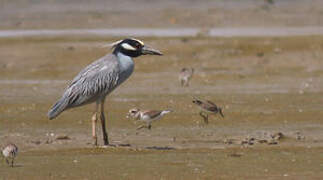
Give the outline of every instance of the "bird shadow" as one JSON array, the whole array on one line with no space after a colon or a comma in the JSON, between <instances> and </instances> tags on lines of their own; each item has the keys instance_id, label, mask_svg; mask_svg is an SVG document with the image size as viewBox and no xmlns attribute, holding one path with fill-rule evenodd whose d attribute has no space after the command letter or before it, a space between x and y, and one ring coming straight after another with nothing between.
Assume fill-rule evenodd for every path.
<instances>
[{"instance_id":1,"label":"bird shadow","mask_svg":"<svg viewBox=\"0 0 323 180\"><path fill-rule=\"evenodd\" d=\"M175 148L173 147L163 146L165 147L157 146L148 146L150 147L145 147L145 149L154 150L175 150Z\"/></svg>"},{"instance_id":2,"label":"bird shadow","mask_svg":"<svg viewBox=\"0 0 323 180\"><path fill-rule=\"evenodd\" d=\"M14 166L7 165L7 167L12 168L19 168L24 166L19 164L18 164L16 165L12 165Z\"/></svg>"},{"instance_id":3,"label":"bird shadow","mask_svg":"<svg viewBox=\"0 0 323 180\"><path fill-rule=\"evenodd\" d=\"M112 144L100 146L97 147L102 148L109 148L112 147L110 148L124 147L131 147L131 144L127 143L123 143L119 144Z\"/></svg>"}]
</instances>

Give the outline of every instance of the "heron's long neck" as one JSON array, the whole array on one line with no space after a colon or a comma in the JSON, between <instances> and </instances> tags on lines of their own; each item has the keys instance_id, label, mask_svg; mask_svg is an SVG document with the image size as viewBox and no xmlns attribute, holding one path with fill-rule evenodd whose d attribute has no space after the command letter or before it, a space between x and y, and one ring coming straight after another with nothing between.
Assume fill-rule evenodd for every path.
<instances>
[{"instance_id":1,"label":"heron's long neck","mask_svg":"<svg viewBox=\"0 0 323 180\"><path fill-rule=\"evenodd\" d=\"M134 63L131 57L119 52L118 54L117 52L117 56L120 63L120 70L123 71L128 71L132 69L133 69L134 65Z\"/></svg>"},{"instance_id":2,"label":"heron's long neck","mask_svg":"<svg viewBox=\"0 0 323 180\"><path fill-rule=\"evenodd\" d=\"M134 69L134 63L131 57L129 56L127 56L119 52L118 54L117 52L117 57L119 61L121 76L120 74L119 78L119 82L121 83L127 79L132 73Z\"/></svg>"}]
</instances>

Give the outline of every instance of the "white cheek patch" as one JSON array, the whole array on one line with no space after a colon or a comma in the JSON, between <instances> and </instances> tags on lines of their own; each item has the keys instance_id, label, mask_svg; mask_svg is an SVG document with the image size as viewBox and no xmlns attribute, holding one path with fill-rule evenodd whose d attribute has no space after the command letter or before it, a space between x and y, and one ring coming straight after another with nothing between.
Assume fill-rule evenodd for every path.
<instances>
[{"instance_id":1,"label":"white cheek patch","mask_svg":"<svg viewBox=\"0 0 323 180\"><path fill-rule=\"evenodd\" d=\"M122 43L121 45L124 49L134 51L138 50L137 49L127 43Z\"/></svg>"}]
</instances>

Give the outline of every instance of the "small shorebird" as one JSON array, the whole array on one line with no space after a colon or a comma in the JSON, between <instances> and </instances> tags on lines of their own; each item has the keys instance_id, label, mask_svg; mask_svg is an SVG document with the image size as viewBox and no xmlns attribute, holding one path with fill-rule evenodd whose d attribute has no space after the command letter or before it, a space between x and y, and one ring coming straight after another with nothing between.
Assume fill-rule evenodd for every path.
<instances>
[{"instance_id":1,"label":"small shorebird","mask_svg":"<svg viewBox=\"0 0 323 180\"><path fill-rule=\"evenodd\" d=\"M11 143L7 145L2 151L2 153L6 161L6 163L12 167L13 167L14 162L14 158L17 156L18 152L18 147L14 144Z\"/></svg>"},{"instance_id":2,"label":"small shorebird","mask_svg":"<svg viewBox=\"0 0 323 180\"><path fill-rule=\"evenodd\" d=\"M181 86L189 86L189 82L192 77L194 72L194 68L182 68L179 75L179 80L181 84Z\"/></svg>"},{"instance_id":3,"label":"small shorebird","mask_svg":"<svg viewBox=\"0 0 323 180\"><path fill-rule=\"evenodd\" d=\"M192 102L197 105L198 105L201 110L199 114L200 114L201 117L203 117L205 123L208 124L208 118L209 114L215 114L219 113L224 119L224 116L222 112L222 109L212 102L207 100L208 101L202 101L198 99L194 98L194 100Z\"/></svg>"},{"instance_id":4,"label":"small shorebird","mask_svg":"<svg viewBox=\"0 0 323 180\"><path fill-rule=\"evenodd\" d=\"M130 77L134 69L134 65L133 58L143 55L163 55L160 51L147 47L142 41L135 39L124 39L111 44L110 46L113 48L113 52L95 61L86 67L74 78L61 97L48 112L48 118L53 119L66 110L92 103L96 103L95 109L92 118L92 134L95 146L97 145L96 124L99 115L100 116L101 122L104 145L109 145L108 136L105 123L104 106L106 97L109 94L121 84Z\"/></svg>"},{"instance_id":5,"label":"small shorebird","mask_svg":"<svg viewBox=\"0 0 323 180\"><path fill-rule=\"evenodd\" d=\"M147 110L141 111L141 110L137 108L132 108L134 109L130 109L126 117L128 118L130 117L135 119L136 120L141 121L146 123L146 125L144 125L138 126L137 130L144 128L148 128L150 131L151 127L151 123L160 119L166 114L172 112L172 110Z\"/></svg>"}]
</instances>

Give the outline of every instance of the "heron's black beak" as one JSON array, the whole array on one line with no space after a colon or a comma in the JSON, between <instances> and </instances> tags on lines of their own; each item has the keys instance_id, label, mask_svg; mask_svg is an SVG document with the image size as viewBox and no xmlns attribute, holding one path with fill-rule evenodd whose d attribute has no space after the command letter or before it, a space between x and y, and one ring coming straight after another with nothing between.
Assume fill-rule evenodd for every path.
<instances>
[{"instance_id":1,"label":"heron's black beak","mask_svg":"<svg viewBox=\"0 0 323 180\"><path fill-rule=\"evenodd\" d=\"M144 46L141 50L142 55L161 55L159 56L164 55L159 51L154 49L146 46Z\"/></svg>"}]
</instances>

